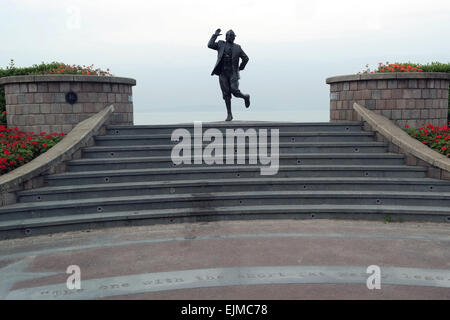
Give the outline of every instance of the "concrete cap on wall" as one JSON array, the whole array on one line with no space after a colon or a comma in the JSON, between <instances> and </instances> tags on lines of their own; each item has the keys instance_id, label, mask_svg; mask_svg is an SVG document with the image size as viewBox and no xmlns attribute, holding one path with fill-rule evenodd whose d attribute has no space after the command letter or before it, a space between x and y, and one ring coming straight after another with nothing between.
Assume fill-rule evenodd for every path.
<instances>
[{"instance_id":1,"label":"concrete cap on wall","mask_svg":"<svg viewBox=\"0 0 450 320\"><path fill-rule=\"evenodd\" d=\"M108 83L127 84L132 86L136 85L136 80L131 78L104 76L77 75L53 75L34 75L14 76L4 77L0 78L0 85L15 83L42 82L87 82Z\"/></svg>"},{"instance_id":2,"label":"concrete cap on wall","mask_svg":"<svg viewBox=\"0 0 450 320\"><path fill-rule=\"evenodd\" d=\"M450 73L440 72L391 72L387 73L363 74L357 74L337 76L327 78L326 81L327 84L338 82L350 81L367 80L374 80L397 79L437 79L450 80Z\"/></svg>"}]
</instances>

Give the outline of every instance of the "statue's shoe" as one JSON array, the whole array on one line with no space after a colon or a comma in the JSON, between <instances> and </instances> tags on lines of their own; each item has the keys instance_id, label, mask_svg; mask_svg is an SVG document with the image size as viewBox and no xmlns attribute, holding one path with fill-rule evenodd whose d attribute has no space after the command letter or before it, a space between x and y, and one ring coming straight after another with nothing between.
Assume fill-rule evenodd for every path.
<instances>
[{"instance_id":1,"label":"statue's shoe","mask_svg":"<svg viewBox=\"0 0 450 320\"><path fill-rule=\"evenodd\" d=\"M250 104L250 95L248 94L246 94L244 100L245 98L245 107L248 108L249 108Z\"/></svg>"},{"instance_id":2,"label":"statue's shoe","mask_svg":"<svg viewBox=\"0 0 450 320\"><path fill-rule=\"evenodd\" d=\"M228 115L225 121L231 121L233 119L232 115Z\"/></svg>"}]
</instances>

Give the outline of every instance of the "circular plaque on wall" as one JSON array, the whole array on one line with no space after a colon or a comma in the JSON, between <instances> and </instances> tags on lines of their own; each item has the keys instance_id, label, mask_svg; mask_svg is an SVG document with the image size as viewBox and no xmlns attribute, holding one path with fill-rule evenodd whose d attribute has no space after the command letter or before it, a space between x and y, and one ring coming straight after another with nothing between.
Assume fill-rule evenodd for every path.
<instances>
[{"instance_id":1,"label":"circular plaque on wall","mask_svg":"<svg viewBox=\"0 0 450 320\"><path fill-rule=\"evenodd\" d=\"M75 92L71 91L67 93L66 92L65 98L66 102L72 105L76 103L78 99L77 94Z\"/></svg>"}]
</instances>

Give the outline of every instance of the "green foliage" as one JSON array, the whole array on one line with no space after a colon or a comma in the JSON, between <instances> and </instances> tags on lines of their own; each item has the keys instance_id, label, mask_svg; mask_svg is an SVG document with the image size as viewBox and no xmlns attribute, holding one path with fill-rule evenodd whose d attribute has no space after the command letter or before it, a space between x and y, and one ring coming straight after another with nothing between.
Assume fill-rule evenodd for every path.
<instances>
[{"instance_id":1,"label":"green foliage","mask_svg":"<svg viewBox=\"0 0 450 320\"><path fill-rule=\"evenodd\" d=\"M433 62L425 65L421 65L423 72L443 72L450 73L450 63L443 63L437 62Z\"/></svg>"}]
</instances>

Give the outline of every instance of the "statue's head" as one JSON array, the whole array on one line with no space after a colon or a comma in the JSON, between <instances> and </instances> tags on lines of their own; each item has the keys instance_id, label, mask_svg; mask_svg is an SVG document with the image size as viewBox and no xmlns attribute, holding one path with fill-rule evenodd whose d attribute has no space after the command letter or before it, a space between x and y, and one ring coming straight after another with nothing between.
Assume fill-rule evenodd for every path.
<instances>
[{"instance_id":1,"label":"statue's head","mask_svg":"<svg viewBox=\"0 0 450 320\"><path fill-rule=\"evenodd\" d=\"M232 43L234 42L236 36L233 30L229 30L228 32L227 30L226 37L226 41Z\"/></svg>"}]
</instances>

